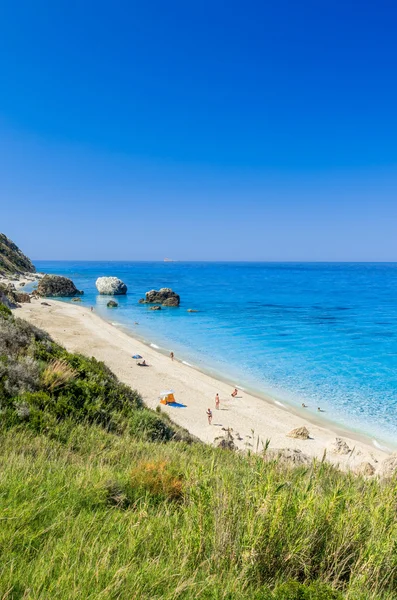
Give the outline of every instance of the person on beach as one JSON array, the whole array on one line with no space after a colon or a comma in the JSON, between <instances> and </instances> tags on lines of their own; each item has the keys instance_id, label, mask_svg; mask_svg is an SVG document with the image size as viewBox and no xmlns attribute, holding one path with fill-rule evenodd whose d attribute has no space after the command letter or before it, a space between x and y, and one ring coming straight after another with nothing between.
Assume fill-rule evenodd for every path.
<instances>
[{"instance_id":1,"label":"person on beach","mask_svg":"<svg viewBox=\"0 0 397 600\"><path fill-rule=\"evenodd\" d=\"M219 410L220 404L220 400L218 392L215 397L215 407L218 411Z\"/></svg>"},{"instance_id":2,"label":"person on beach","mask_svg":"<svg viewBox=\"0 0 397 600\"><path fill-rule=\"evenodd\" d=\"M207 412L206 412L208 420L209 425L211 425L212 421L212 412L210 408L208 408Z\"/></svg>"},{"instance_id":3,"label":"person on beach","mask_svg":"<svg viewBox=\"0 0 397 600\"><path fill-rule=\"evenodd\" d=\"M90 309L91 312L93 312L93 306L91 306Z\"/></svg>"},{"instance_id":4,"label":"person on beach","mask_svg":"<svg viewBox=\"0 0 397 600\"><path fill-rule=\"evenodd\" d=\"M232 397L236 397L238 393L238 391L236 387L233 392L231 394Z\"/></svg>"},{"instance_id":5,"label":"person on beach","mask_svg":"<svg viewBox=\"0 0 397 600\"><path fill-rule=\"evenodd\" d=\"M172 352L170 352L170 357L173 362L174 359L174 353Z\"/></svg>"},{"instance_id":6,"label":"person on beach","mask_svg":"<svg viewBox=\"0 0 397 600\"><path fill-rule=\"evenodd\" d=\"M303 403L302 402L302 407L305 408L307 408L307 405Z\"/></svg>"}]
</instances>

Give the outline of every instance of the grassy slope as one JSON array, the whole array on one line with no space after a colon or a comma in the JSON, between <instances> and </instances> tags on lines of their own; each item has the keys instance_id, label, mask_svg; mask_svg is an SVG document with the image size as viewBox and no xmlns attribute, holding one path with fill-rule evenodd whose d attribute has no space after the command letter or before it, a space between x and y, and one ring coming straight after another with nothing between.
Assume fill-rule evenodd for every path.
<instances>
[{"instance_id":1,"label":"grassy slope","mask_svg":"<svg viewBox=\"0 0 397 600\"><path fill-rule=\"evenodd\" d=\"M59 599L174 599L178 598L227 599L322 600L343 597L329 589L341 590L344 598L393 600L397 593L397 481L368 481L338 472L331 466L319 463L309 468L292 469L277 462L266 463L261 456L243 456L199 444L171 441L173 429L161 416L141 408L137 397L125 412L113 404L109 415L98 420L98 408L81 412L81 405L64 419L59 410L70 386L70 398L76 398L76 388L90 386L101 364L94 361L89 377L85 358L71 357L71 365L80 359L86 370L59 390L39 389L53 400L42 409L47 417L30 419L38 410L36 402L27 418L29 397L20 389L17 398L25 397L23 411L20 400L7 398L6 374L2 376L3 425L0 431L0 598ZM41 370L35 384L42 388L48 380L49 356L41 352ZM57 354L66 352L44 338L43 345ZM7 361L24 361L28 350L20 350ZM140 416L150 414L157 425L147 428ZM31 332L30 351L37 346L37 333ZM118 380L109 379L119 392Z\"/></svg>"}]
</instances>

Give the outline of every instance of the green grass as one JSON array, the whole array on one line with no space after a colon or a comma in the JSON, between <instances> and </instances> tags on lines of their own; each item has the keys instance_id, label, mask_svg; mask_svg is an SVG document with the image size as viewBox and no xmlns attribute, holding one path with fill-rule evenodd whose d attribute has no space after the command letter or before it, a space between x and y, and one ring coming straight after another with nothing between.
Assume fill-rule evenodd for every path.
<instances>
[{"instance_id":1,"label":"green grass","mask_svg":"<svg viewBox=\"0 0 397 600\"><path fill-rule=\"evenodd\" d=\"M122 385L101 362L68 353L42 333L5 312L0 321L0 600L140 599L288 600L395 600L397 596L397 479L382 481L343 474L327 463L315 462L309 467L292 468L275 460L268 462L258 455L247 456L193 442L186 432L177 429L163 414L144 409L139 394Z\"/></svg>"},{"instance_id":2,"label":"green grass","mask_svg":"<svg viewBox=\"0 0 397 600\"><path fill-rule=\"evenodd\" d=\"M319 598L396 599L397 581L397 482L378 483L342 474L329 465L318 464L309 469L290 469L275 462L267 463L257 456L244 457L198 444L141 442L127 434L120 436L105 431L99 426L81 424L67 430L67 441L60 442L19 428L3 432L0 441L0 589L4 598L49 598L53 599L98 598L132 599L233 598L315 599ZM330 587L341 592L340 596L331 592Z\"/></svg>"}]
</instances>

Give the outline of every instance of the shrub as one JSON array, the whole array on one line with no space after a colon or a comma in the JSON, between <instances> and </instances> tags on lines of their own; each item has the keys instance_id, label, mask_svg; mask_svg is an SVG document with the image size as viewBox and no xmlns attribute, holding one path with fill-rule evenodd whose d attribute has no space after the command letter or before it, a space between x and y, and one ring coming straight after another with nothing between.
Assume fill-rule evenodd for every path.
<instances>
[{"instance_id":1,"label":"shrub","mask_svg":"<svg viewBox=\"0 0 397 600\"><path fill-rule=\"evenodd\" d=\"M154 499L158 501L168 500L171 501L180 501L183 497L183 480L181 474L176 471L169 462L162 460L157 460L150 462L144 461L138 464L131 472L131 487L139 494L148 494Z\"/></svg>"},{"instance_id":2,"label":"shrub","mask_svg":"<svg viewBox=\"0 0 397 600\"><path fill-rule=\"evenodd\" d=\"M296 581L290 581L280 584L276 587L273 596L275 600L343 600L343 596L338 592L319 582L314 582L308 585L303 584Z\"/></svg>"},{"instance_id":3,"label":"shrub","mask_svg":"<svg viewBox=\"0 0 397 600\"><path fill-rule=\"evenodd\" d=\"M174 432L173 428L168 425L158 414L154 413L147 409L143 409L134 413L129 420L131 434L144 440L155 442L163 442L172 439Z\"/></svg>"},{"instance_id":4,"label":"shrub","mask_svg":"<svg viewBox=\"0 0 397 600\"><path fill-rule=\"evenodd\" d=\"M26 391L34 391L39 389L40 385L40 369L39 364L35 360L28 356L19 358L19 360L8 360L5 364L2 365L4 388L10 397L16 396Z\"/></svg>"},{"instance_id":5,"label":"shrub","mask_svg":"<svg viewBox=\"0 0 397 600\"><path fill-rule=\"evenodd\" d=\"M1 316L6 318L12 315L12 312L7 306L0 302L0 314Z\"/></svg>"}]
</instances>

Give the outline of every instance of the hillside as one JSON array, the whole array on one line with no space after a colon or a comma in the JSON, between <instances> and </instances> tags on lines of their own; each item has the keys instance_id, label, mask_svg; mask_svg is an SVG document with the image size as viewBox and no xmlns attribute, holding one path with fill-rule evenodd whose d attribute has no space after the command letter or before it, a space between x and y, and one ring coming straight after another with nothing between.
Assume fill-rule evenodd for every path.
<instances>
[{"instance_id":1,"label":"hillside","mask_svg":"<svg viewBox=\"0 0 397 600\"><path fill-rule=\"evenodd\" d=\"M51 340L46 333L13 316L7 308L0 306L0 581L1 597L13 599L92 600L99 598L157 600L394 600L397 593L397 547L396 478L382 481L344 474L323 461L297 468L263 455L245 455L195 442L162 413L144 408L139 393L122 384L102 362L69 352Z\"/></svg>"},{"instance_id":2,"label":"hillside","mask_svg":"<svg viewBox=\"0 0 397 600\"><path fill-rule=\"evenodd\" d=\"M5 276L12 276L17 274L30 273L34 273L36 270L29 258L25 256L19 248L9 239L5 235L0 233L0 275Z\"/></svg>"}]
</instances>

